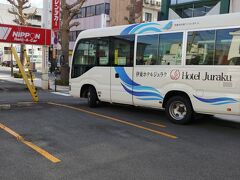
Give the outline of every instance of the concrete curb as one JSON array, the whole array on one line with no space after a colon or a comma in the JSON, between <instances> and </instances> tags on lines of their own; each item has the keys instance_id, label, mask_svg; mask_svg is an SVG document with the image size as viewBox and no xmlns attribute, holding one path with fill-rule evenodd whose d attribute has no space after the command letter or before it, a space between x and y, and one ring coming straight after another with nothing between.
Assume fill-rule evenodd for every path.
<instances>
[{"instance_id":1,"label":"concrete curb","mask_svg":"<svg viewBox=\"0 0 240 180\"><path fill-rule=\"evenodd\" d=\"M31 102L16 102L18 103L8 104L0 104L0 110L9 110L13 108L22 107L29 107L37 103Z\"/></svg>"},{"instance_id":2,"label":"concrete curb","mask_svg":"<svg viewBox=\"0 0 240 180\"><path fill-rule=\"evenodd\" d=\"M0 110L7 110L11 109L11 105L9 104L0 104Z\"/></svg>"}]
</instances>

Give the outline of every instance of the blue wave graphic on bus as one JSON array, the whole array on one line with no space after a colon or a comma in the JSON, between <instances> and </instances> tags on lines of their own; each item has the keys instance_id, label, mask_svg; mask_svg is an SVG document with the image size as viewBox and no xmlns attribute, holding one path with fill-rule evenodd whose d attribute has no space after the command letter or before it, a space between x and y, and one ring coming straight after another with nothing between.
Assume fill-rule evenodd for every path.
<instances>
[{"instance_id":1,"label":"blue wave graphic on bus","mask_svg":"<svg viewBox=\"0 0 240 180\"><path fill-rule=\"evenodd\" d=\"M207 99L202 98L195 96L194 96L195 98L202 102L207 103L213 105L220 105L231 104L239 102L239 101L236 100L236 99L224 97L219 98Z\"/></svg>"},{"instance_id":2,"label":"blue wave graphic on bus","mask_svg":"<svg viewBox=\"0 0 240 180\"><path fill-rule=\"evenodd\" d=\"M121 32L121 35L138 34L142 34L148 32L156 33L161 32L165 30L167 30L171 28L173 24L173 22L171 21L168 23L167 23L163 28L161 24L155 22L151 22L142 24L135 24L128 27Z\"/></svg>"},{"instance_id":3,"label":"blue wave graphic on bus","mask_svg":"<svg viewBox=\"0 0 240 180\"><path fill-rule=\"evenodd\" d=\"M130 93L129 94L137 97L137 99L148 101L153 100L162 101L163 99L163 98L160 94L160 92L156 89L152 87L146 86L142 86L139 84L130 79L126 72L125 71L123 67L115 67L115 71L118 73L121 80L122 81L121 84L126 92Z\"/></svg>"},{"instance_id":4,"label":"blue wave graphic on bus","mask_svg":"<svg viewBox=\"0 0 240 180\"><path fill-rule=\"evenodd\" d=\"M129 77L125 71L123 67L115 67L115 71L119 74L120 78L124 83L135 86L139 86L141 85L135 82L130 78Z\"/></svg>"}]
</instances>

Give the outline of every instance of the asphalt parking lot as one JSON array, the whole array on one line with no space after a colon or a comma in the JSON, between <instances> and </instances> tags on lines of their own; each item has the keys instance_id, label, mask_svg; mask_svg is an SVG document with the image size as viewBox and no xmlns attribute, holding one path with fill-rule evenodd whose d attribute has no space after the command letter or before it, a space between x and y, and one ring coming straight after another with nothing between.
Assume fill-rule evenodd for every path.
<instances>
[{"instance_id":1,"label":"asphalt parking lot","mask_svg":"<svg viewBox=\"0 0 240 180\"><path fill-rule=\"evenodd\" d=\"M92 109L88 108L85 100L76 99L55 95L49 92L40 92L42 99L40 103L27 106L19 106L6 110L0 110L0 179L25 179L48 179L92 180L101 179L105 180L148 179L155 180L164 179L221 179L239 179L240 175L239 167L240 151L240 124L213 117L201 117L192 124L185 126L171 124L166 118L164 112L156 110L127 106L104 104L98 108ZM15 97L17 92L13 92L8 96ZM25 92L20 91L21 99ZM2 100L5 92L1 92Z\"/></svg>"},{"instance_id":2,"label":"asphalt parking lot","mask_svg":"<svg viewBox=\"0 0 240 180\"><path fill-rule=\"evenodd\" d=\"M18 133L26 140L33 143L37 146L42 148L61 161L55 164L37 152L20 142L4 131L0 131L1 143L1 166L0 171L2 179L238 179L240 174L238 168L240 155L239 150L239 125L234 123L224 122L218 122L214 118L200 122L187 126L177 126L169 123L162 112L157 112L153 110L137 109L130 107L116 105L112 106L108 105L94 110L86 108L85 103L69 104L65 107L51 104L39 104L32 107L18 108L10 110L1 111L1 123Z\"/></svg>"}]
</instances>

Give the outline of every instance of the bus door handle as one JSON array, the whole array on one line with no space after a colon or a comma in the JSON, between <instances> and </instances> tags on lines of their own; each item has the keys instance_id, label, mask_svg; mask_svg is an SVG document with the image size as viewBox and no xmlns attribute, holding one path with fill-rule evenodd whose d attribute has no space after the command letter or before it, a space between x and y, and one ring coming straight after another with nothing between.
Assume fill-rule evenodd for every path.
<instances>
[{"instance_id":1,"label":"bus door handle","mask_svg":"<svg viewBox=\"0 0 240 180\"><path fill-rule=\"evenodd\" d=\"M115 73L115 78L119 78L119 74L117 73Z\"/></svg>"}]
</instances>

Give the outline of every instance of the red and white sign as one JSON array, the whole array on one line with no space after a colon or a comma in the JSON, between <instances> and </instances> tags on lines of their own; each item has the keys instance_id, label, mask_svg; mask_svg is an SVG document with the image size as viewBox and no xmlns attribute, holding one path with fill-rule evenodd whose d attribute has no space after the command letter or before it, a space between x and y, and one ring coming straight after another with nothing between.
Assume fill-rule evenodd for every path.
<instances>
[{"instance_id":1,"label":"red and white sign","mask_svg":"<svg viewBox=\"0 0 240 180\"><path fill-rule=\"evenodd\" d=\"M51 30L49 29L36 28L30 27L20 26L8 25L4 24L0 24L0 42L13 43L27 44L42 45L50 45L51 43Z\"/></svg>"},{"instance_id":2,"label":"red and white sign","mask_svg":"<svg viewBox=\"0 0 240 180\"><path fill-rule=\"evenodd\" d=\"M58 31L60 28L60 0L52 0L52 30L54 31Z\"/></svg>"},{"instance_id":3,"label":"red and white sign","mask_svg":"<svg viewBox=\"0 0 240 180\"><path fill-rule=\"evenodd\" d=\"M172 80L178 80L180 77L180 71L176 69L175 69L170 72L170 76Z\"/></svg>"}]
</instances>

